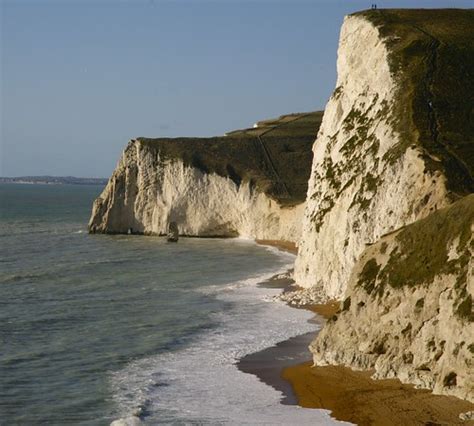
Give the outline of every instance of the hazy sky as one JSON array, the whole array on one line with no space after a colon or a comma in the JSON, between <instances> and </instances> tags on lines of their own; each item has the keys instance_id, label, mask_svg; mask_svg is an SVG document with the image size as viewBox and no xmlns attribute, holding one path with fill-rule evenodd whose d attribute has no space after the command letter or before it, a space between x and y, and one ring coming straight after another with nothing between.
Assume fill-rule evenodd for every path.
<instances>
[{"instance_id":1,"label":"hazy sky","mask_svg":"<svg viewBox=\"0 0 474 426\"><path fill-rule=\"evenodd\" d=\"M294 0L218 1L184 0L84 1L0 0L1 8L0 176L39 175L41 174L109 177L128 139L138 136L206 136L222 134L226 131L251 125L257 120L292 112L323 109L335 83L335 63L339 31L344 15L370 6L375 0ZM472 1L410 0L406 1L377 1L379 7L472 7Z\"/></svg>"}]
</instances>

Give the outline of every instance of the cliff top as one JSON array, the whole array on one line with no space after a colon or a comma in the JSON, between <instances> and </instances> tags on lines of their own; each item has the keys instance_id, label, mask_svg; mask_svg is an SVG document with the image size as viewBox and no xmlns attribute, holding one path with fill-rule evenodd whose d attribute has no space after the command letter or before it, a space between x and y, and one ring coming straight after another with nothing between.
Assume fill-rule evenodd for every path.
<instances>
[{"instance_id":1,"label":"cliff top","mask_svg":"<svg viewBox=\"0 0 474 426\"><path fill-rule=\"evenodd\" d=\"M376 26L384 40L389 52L389 66L400 88L395 126L404 139L403 146L396 147L389 155L394 159L398 158L397 154L413 143L424 149L430 171L441 170L447 175L449 188L459 194L474 193L474 9L383 9L359 12L352 15L365 18Z\"/></svg>"},{"instance_id":2,"label":"cliff top","mask_svg":"<svg viewBox=\"0 0 474 426\"><path fill-rule=\"evenodd\" d=\"M180 160L207 173L213 173L231 178L236 184L249 182L263 191L281 204L292 205L304 202L306 195L312 160L312 147L322 120L323 112L313 112L284 115L276 119L266 120L257 123L257 127L229 132L224 136L205 138L138 138L139 142L158 151L164 158Z\"/></svg>"}]
</instances>

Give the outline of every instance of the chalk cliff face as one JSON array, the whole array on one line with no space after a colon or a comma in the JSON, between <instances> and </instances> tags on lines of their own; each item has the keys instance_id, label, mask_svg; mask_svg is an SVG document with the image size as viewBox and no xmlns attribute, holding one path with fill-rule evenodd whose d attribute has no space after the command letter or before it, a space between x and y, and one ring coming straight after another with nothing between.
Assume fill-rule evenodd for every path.
<instances>
[{"instance_id":1,"label":"chalk cliff face","mask_svg":"<svg viewBox=\"0 0 474 426\"><path fill-rule=\"evenodd\" d=\"M472 309L474 290L474 195L470 195L452 205L385 237L365 250L353 269L341 312L327 323L311 346L316 365L341 364L362 369L375 369L375 378L397 378L424 388L474 401L474 313Z\"/></svg>"},{"instance_id":2,"label":"chalk cliff face","mask_svg":"<svg viewBox=\"0 0 474 426\"><path fill-rule=\"evenodd\" d=\"M472 300L474 289L473 257L474 253L474 122L473 118L474 89L474 11L448 10L386 10L359 13L345 18L339 49L337 87L327 106L321 128L313 149L314 156L299 252L295 270L297 283L323 297L343 299L340 312L327 323L311 346L315 364L341 364L362 369L375 369L375 378L397 378L437 392L474 401L474 314Z\"/></svg>"},{"instance_id":3,"label":"chalk cliff face","mask_svg":"<svg viewBox=\"0 0 474 426\"><path fill-rule=\"evenodd\" d=\"M302 287L318 287L330 298L341 298L344 294L352 268L366 245L377 241L385 234L424 217L456 200L455 194L465 194L472 190L472 162L473 130L469 120L472 104L472 95L466 97L446 74L450 73L445 56L454 54L442 50L438 39L424 31L421 25L434 21L433 28L439 23L439 16L433 11L400 12L372 11L346 17L341 31L337 67L338 73L337 86L327 105L321 127L313 149L314 156L298 257L295 266L295 279ZM467 52L462 53L463 43L458 44L460 48L455 60L466 69L470 60ZM460 26L468 35L473 33L468 28L472 13L468 11L465 26ZM460 114L457 125L452 112L453 107ZM441 32L446 30L447 22L443 22ZM465 81L471 90L472 82Z\"/></svg>"},{"instance_id":4,"label":"chalk cliff face","mask_svg":"<svg viewBox=\"0 0 474 426\"><path fill-rule=\"evenodd\" d=\"M135 232L161 235L166 234L170 221L176 221L179 225L179 232L183 235L207 237L216 236L232 237L239 236L266 239L279 239L291 241L298 237L300 233L303 204L292 207L283 207L263 193L252 189L248 182L239 186L229 178L220 176L214 173L207 174L196 168L187 166L178 160L166 160L137 141L133 141L128 147L104 192L95 202L90 227L95 232L126 233L130 227Z\"/></svg>"},{"instance_id":5,"label":"chalk cliff face","mask_svg":"<svg viewBox=\"0 0 474 426\"><path fill-rule=\"evenodd\" d=\"M181 235L208 237L216 236L227 237L241 236L251 238L296 241L300 235L304 200L311 163L311 145L320 123L321 113L286 115L277 120L261 122L255 128L233 132L224 137L204 139L139 139L131 141L125 150L114 172L101 196L95 201L89 226L90 232L125 233L130 229L137 233L162 235L166 233L170 222L176 222Z\"/></svg>"},{"instance_id":6,"label":"chalk cliff face","mask_svg":"<svg viewBox=\"0 0 474 426\"><path fill-rule=\"evenodd\" d=\"M299 241L299 251L295 266L295 280L305 291L286 295L301 304L317 298L343 300L341 312L328 322L311 347L316 364L343 364L357 368L375 368L375 377L394 377L443 393L473 400L474 313L472 309L474 240L474 110L474 10L384 10L358 13L345 18L339 45L337 86L328 103L321 123L321 113L294 114L258 123L255 128L232 132L217 138L137 139L130 142L102 195L95 201L89 227L90 232L165 234L169 223L176 222L182 236L242 236L251 238ZM317 140L312 144L320 124Z\"/></svg>"}]
</instances>

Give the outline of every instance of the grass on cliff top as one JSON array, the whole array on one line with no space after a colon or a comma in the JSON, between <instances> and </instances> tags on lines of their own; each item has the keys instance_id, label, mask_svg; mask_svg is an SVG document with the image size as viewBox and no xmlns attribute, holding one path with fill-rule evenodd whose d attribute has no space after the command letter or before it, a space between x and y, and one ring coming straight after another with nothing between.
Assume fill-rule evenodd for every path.
<instances>
[{"instance_id":1,"label":"grass on cliff top","mask_svg":"<svg viewBox=\"0 0 474 426\"><path fill-rule=\"evenodd\" d=\"M305 200L312 161L312 147L322 120L323 112L306 113L286 115L276 119L259 122L259 127L230 132L225 136L206 138L137 138L144 144L160 153L162 157L169 159L180 159L186 164L197 168L204 172L231 178L235 183L248 182L283 205L295 205Z\"/></svg>"},{"instance_id":2,"label":"grass on cliff top","mask_svg":"<svg viewBox=\"0 0 474 426\"><path fill-rule=\"evenodd\" d=\"M382 9L359 12L353 15L364 17L377 26L386 43L390 53L389 58L391 70L399 85L399 91L395 108L395 126L404 139L401 145L388 154L394 161L411 144L421 145L427 152L425 160L429 171L441 170L446 173L449 189L461 195L474 192L474 9L463 10L459 9ZM433 138L433 128L438 134L438 138Z\"/></svg>"},{"instance_id":3,"label":"grass on cliff top","mask_svg":"<svg viewBox=\"0 0 474 426\"><path fill-rule=\"evenodd\" d=\"M446 208L438 210L427 217L403 228L395 237L397 248L392 250L388 261L385 266L378 265L374 257L368 260L358 278L358 284L370 294L375 290L377 294L383 295L385 283L394 288L422 285L431 283L436 276L443 274L456 274L455 290L458 297L456 305L458 309L456 313L460 316L472 320L472 301L467 292L467 284L470 277L469 263L474 252L474 244L472 230L474 226L474 193L465 197ZM456 241L456 251L460 256L456 258L449 259L449 250ZM375 246L382 252L383 242Z\"/></svg>"},{"instance_id":4,"label":"grass on cliff top","mask_svg":"<svg viewBox=\"0 0 474 426\"><path fill-rule=\"evenodd\" d=\"M256 123L258 127L254 127L246 129L232 131L225 134L228 136L274 136L278 135L287 136L305 136L314 133L315 124L319 128L322 118L323 112L317 111L319 112L297 113L283 115L275 119L271 119L259 121Z\"/></svg>"}]
</instances>

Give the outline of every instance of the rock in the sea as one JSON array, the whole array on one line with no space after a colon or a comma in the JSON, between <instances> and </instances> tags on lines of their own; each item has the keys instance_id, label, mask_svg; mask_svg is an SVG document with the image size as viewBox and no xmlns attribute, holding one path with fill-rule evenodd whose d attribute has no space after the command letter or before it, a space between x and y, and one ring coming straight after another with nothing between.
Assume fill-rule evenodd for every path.
<instances>
[{"instance_id":1,"label":"rock in the sea","mask_svg":"<svg viewBox=\"0 0 474 426\"><path fill-rule=\"evenodd\" d=\"M170 223L168 228L167 241L172 242L177 242L179 238L179 230L176 222L172 221Z\"/></svg>"},{"instance_id":2,"label":"rock in the sea","mask_svg":"<svg viewBox=\"0 0 474 426\"><path fill-rule=\"evenodd\" d=\"M142 424L142 423L138 417L134 416L130 416L128 417L119 419L112 422L111 422L110 426L138 426Z\"/></svg>"}]
</instances>

